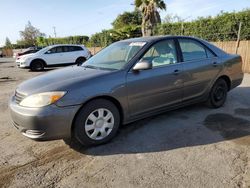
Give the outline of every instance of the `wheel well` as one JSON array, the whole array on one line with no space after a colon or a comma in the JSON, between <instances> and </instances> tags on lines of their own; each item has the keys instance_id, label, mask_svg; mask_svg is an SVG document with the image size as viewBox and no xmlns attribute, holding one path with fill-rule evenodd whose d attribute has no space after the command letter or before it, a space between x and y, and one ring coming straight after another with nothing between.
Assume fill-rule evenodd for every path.
<instances>
[{"instance_id":1,"label":"wheel well","mask_svg":"<svg viewBox=\"0 0 250 188\"><path fill-rule=\"evenodd\" d=\"M76 61L81 58L85 59L86 61L86 57L82 56L81 56L77 58Z\"/></svg>"},{"instance_id":2,"label":"wheel well","mask_svg":"<svg viewBox=\"0 0 250 188\"><path fill-rule=\"evenodd\" d=\"M44 66L47 66L46 62L42 59L38 59L40 58L32 60L30 64L31 64L36 61L40 61L43 62Z\"/></svg>"},{"instance_id":3,"label":"wheel well","mask_svg":"<svg viewBox=\"0 0 250 188\"><path fill-rule=\"evenodd\" d=\"M76 117L81 109L88 103L94 100L99 99L105 99L113 103L117 108L119 112L120 116L120 123L123 122L124 115L123 114L123 110L121 105L119 101L112 97L108 96L97 96L99 97L95 97L90 99L84 103L82 105L78 110L74 117L73 122L72 120L71 131L72 134L72 131L74 127L74 125L73 127Z\"/></svg>"},{"instance_id":4,"label":"wheel well","mask_svg":"<svg viewBox=\"0 0 250 188\"><path fill-rule=\"evenodd\" d=\"M226 81L228 88L228 92L231 88L231 81L229 77L225 75L221 76L216 80L220 79L224 79Z\"/></svg>"}]
</instances>

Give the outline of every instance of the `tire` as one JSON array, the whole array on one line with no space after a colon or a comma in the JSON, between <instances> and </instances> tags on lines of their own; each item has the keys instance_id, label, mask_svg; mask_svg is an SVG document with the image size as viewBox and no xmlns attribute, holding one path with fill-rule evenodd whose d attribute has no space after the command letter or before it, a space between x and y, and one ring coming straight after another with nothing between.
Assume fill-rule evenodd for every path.
<instances>
[{"instance_id":1,"label":"tire","mask_svg":"<svg viewBox=\"0 0 250 188\"><path fill-rule=\"evenodd\" d=\"M210 92L208 101L207 102L208 106L214 108L218 108L224 105L225 102L227 97L228 87L227 82L223 79L218 79L214 84Z\"/></svg>"},{"instance_id":2,"label":"tire","mask_svg":"<svg viewBox=\"0 0 250 188\"><path fill-rule=\"evenodd\" d=\"M120 122L120 115L118 110L116 106L111 102L107 100L103 99L96 99L86 104L79 112L76 117L73 129L73 137L78 140L81 144L85 146L89 146L98 145L106 143L112 139L116 134L119 128Z\"/></svg>"},{"instance_id":3,"label":"tire","mask_svg":"<svg viewBox=\"0 0 250 188\"><path fill-rule=\"evenodd\" d=\"M32 62L30 66L30 69L33 71L40 71L44 70L44 65L43 61L39 60L36 60Z\"/></svg>"},{"instance_id":4,"label":"tire","mask_svg":"<svg viewBox=\"0 0 250 188\"><path fill-rule=\"evenodd\" d=\"M86 60L86 58L82 57L80 57L76 59L75 63L79 66L83 64Z\"/></svg>"}]
</instances>

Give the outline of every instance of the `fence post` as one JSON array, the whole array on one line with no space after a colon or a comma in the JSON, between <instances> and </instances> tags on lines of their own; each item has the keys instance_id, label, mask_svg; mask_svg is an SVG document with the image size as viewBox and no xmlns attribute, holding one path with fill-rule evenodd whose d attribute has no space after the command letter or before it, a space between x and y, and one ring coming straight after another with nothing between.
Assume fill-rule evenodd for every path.
<instances>
[{"instance_id":1,"label":"fence post","mask_svg":"<svg viewBox=\"0 0 250 188\"><path fill-rule=\"evenodd\" d=\"M240 36L242 23L241 21L239 24L238 34L237 35L237 40L235 50L236 55L237 54L239 46L240 38Z\"/></svg>"},{"instance_id":2,"label":"fence post","mask_svg":"<svg viewBox=\"0 0 250 188\"><path fill-rule=\"evenodd\" d=\"M184 24L182 20L181 25L181 35L184 35Z\"/></svg>"}]
</instances>

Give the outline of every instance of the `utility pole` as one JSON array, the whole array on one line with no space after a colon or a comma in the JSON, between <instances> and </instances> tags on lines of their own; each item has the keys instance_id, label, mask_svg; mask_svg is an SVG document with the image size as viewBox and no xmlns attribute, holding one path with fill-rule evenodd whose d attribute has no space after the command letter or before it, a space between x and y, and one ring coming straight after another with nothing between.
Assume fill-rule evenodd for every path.
<instances>
[{"instance_id":1,"label":"utility pole","mask_svg":"<svg viewBox=\"0 0 250 188\"><path fill-rule=\"evenodd\" d=\"M239 26L237 37L237 40L235 50L236 55L237 54L239 46L240 40L240 36L241 32L242 22L241 23L240 21Z\"/></svg>"},{"instance_id":2,"label":"utility pole","mask_svg":"<svg viewBox=\"0 0 250 188\"><path fill-rule=\"evenodd\" d=\"M56 37L56 28L57 27L53 26L54 34L55 39Z\"/></svg>"}]
</instances>

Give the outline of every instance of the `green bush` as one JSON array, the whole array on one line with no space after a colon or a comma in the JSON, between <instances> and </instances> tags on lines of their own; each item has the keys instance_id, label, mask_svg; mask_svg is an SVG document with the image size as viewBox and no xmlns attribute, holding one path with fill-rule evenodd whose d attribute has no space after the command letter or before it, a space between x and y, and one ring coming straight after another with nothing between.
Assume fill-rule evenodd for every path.
<instances>
[{"instance_id":1,"label":"green bush","mask_svg":"<svg viewBox=\"0 0 250 188\"><path fill-rule=\"evenodd\" d=\"M214 17L198 18L198 19L191 22L183 22L183 32L182 29L182 22L170 23L164 23L160 25L156 28L156 35L183 35L194 36L202 38L209 41L224 41L237 40L237 35L240 21L242 24L240 39L243 40L250 40L250 9L248 9L238 12L226 13L228 12L222 12L218 15Z\"/></svg>"}]
</instances>

